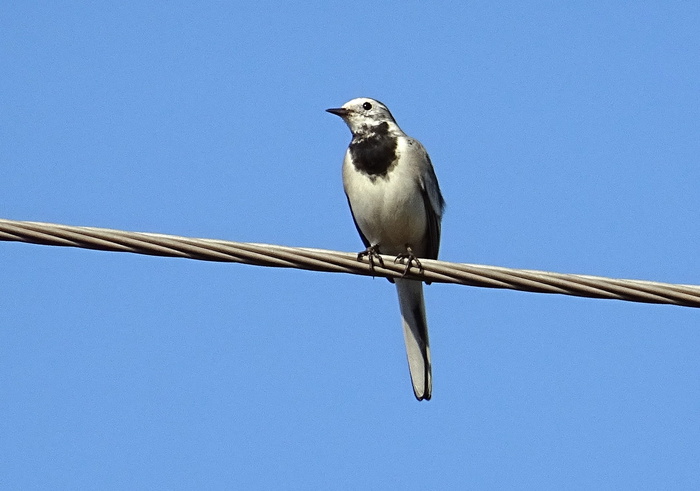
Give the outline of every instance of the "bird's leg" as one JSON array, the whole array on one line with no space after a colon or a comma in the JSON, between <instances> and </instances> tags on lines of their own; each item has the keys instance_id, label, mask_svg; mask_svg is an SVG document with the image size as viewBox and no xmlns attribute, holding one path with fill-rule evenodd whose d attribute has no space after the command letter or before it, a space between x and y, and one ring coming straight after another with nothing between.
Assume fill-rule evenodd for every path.
<instances>
[{"instance_id":1,"label":"bird's leg","mask_svg":"<svg viewBox=\"0 0 700 491\"><path fill-rule=\"evenodd\" d=\"M378 245L369 246L365 251L358 253L357 260L361 262L363 257L367 256L369 261L369 269L373 277L374 275L374 261L376 260L381 267L384 268L383 258L380 256L379 247Z\"/></svg>"},{"instance_id":2,"label":"bird's leg","mask_svg":"<svg viewBox=\"0 0 700 491\"><path fill-rule=\"evenodd\" d=\"M422 274L424 270L420 261L414 254L411 247L408 244L406 247L406 252L401 254L397 255L394 261L396 263L404 264L404 261L406 261L406 266L404 270L403 275L404 276L408 273L412 265L415 265L419 270L419 274Z\"/></svg>"}]
</instances>

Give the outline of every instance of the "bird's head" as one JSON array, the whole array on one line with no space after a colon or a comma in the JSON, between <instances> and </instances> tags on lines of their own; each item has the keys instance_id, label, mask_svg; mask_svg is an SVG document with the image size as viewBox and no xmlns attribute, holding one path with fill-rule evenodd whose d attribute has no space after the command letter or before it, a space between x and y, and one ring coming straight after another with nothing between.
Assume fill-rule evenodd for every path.
<instances>
[{"instance_id":1,"label":"bird's head","mask_svg":"<svg viewBox=\"0 0 700 491\"><path fill-rule=\"evenodd\" d=\"M388 108L382 103L376 100L369 98L357 98L345 103L342 107L329 109L325 110L342 118L346 123L353 134L360 133L364 131L369 130L383 123L387 123L389 128L398 130L396 123Z\"/></svg>"}]
</instances>

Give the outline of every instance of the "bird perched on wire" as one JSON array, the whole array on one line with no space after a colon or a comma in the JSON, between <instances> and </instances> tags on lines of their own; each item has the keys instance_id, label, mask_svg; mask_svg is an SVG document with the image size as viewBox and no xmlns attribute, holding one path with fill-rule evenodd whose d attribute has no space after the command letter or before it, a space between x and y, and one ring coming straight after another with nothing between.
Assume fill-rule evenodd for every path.
<instances>
[{"instance_id":1,"label":"bird perched on wire","mask_svg":"<svg viewBox=\"0 0 700 491\"><path fill-rule=\"evenodd\" d=\"M343 118L352 133L352 139L345 154L343 165L343 184L355 224L366 249L358 254L358 261L367 255L371 270L376 262L383 265L379 254L396 255L396 260L406 264L404 274L413 266L422 269L419 258L437 259L440 241L441 220L445 204L429 156L420 142L406 135L399 127L387 107L380 102L369 98L356 98L339 107L326 110ZM428 332L422 285L420 281L398 278L394 280L398 294L408 361L415 397L420 400L431 398L432 386L431 363Z\"/></svg>"}]
</instances>

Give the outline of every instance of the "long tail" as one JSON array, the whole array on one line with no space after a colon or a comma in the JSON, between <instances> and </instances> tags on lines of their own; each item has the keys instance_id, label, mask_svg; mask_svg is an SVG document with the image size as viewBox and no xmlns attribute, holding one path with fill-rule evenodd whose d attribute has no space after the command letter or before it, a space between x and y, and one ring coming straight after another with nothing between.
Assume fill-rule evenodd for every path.
<instances>
[{"instance_id":1,"label":"long tail","mask_svg":"<svg viewBox=\"0 0 700 491\"><path fill-rule=\"evenodd\" d=\"M422 282L403 279L394 279L398 294L408 361L415 396L419 400L427 400L431 399L432 383L431 366L427 322L426 317Z\"/></svg>"}]
</instances>

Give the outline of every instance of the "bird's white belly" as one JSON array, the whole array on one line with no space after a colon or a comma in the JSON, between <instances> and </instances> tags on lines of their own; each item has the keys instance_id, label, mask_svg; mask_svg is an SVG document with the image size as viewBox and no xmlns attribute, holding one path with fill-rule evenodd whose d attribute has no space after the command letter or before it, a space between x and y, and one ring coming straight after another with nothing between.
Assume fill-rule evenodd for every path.
<instances>
[{"instance_id":1,"label":"bird's white belly","mask_svg":"<svg viewBox=\"0 0 700 491\"><path fill-rule=\"evenodd\" d=\"M406 247L410 246L416 254L421 255L427 226L425 206L421 191L416 180L397 168L390 172L390 178L376 177L373 182L367 175L353 172L350 179L346 172L344 182L345 190L358 226L371 245L378 245L381 252L385 254L397 254L406 252Z\"/></svg>"}]
</instances>

